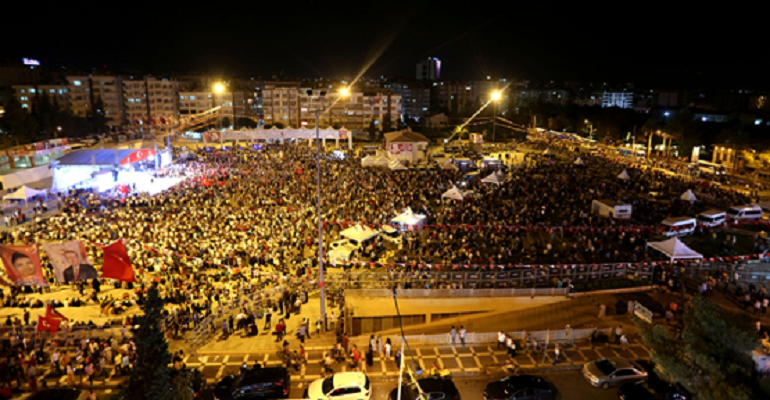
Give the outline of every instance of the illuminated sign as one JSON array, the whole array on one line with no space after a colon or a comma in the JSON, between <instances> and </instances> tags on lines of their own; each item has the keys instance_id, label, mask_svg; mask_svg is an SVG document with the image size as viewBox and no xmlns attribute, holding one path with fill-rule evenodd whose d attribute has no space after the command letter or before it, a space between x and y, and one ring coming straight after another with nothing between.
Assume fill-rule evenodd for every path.
<instances>
[{"instance_id":1,"label":"illuminated sign","mask_svg":"<svg viewBox=\"0 0 770 400\"><path fill-rule=\"evenodd\" d=\"M35 66L39 66L40 64L40 62L38 60L26 58L23 58L23 63L24 65Z\"/></svg>"}]
</instances>

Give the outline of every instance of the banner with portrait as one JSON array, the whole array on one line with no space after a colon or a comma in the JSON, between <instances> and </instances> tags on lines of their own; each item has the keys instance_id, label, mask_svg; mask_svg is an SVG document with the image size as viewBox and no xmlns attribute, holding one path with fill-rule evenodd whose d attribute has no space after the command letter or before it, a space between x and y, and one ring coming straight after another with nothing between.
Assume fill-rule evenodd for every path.
<instances>
[{"instance_id":1,"label":"banner with portrait","mask_svg":"<svg viewBox=\"0 0 770 400\"><path fill-rule=\"evenodd\" d=\"M61 243L45 244L41 245L53 267L57 281L66 284L73 282L85 281L98 278L98 274L89 259L83 241L70 241Z\"/></svg>"},{"instance_id":2,"label":"banner with portrait","mask_svg":"<svg viewBox=\"0 0 770 400\"><path fill-rule=\"evenodd\" d=\"M47 287L48 285L44 277L41 265L38 248L36 244L22 246L0 245L0 257L10 281L17 286L40 286Z\"/></svg>"}]
</instances>

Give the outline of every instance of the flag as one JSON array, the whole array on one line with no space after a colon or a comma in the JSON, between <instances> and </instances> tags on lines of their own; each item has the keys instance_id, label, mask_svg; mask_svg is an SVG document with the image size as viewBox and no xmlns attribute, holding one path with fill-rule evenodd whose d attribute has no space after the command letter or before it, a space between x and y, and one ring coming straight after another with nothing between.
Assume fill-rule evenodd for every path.
<instances>
[{"instance_id":1,"label":"flag","mask_svg":"<svg viewBox=\"0 0 770 400\"><path fill-rule=\"evenodd\" d=\"M164 117L159 117L160 123L164 125L166 124L166 121Z\"/></svg>"},{"instance_id":2,"label":"flag","mask_svg":"<svg viewBox=\"0 0 770 400\"><path fill-rule=\"evenodd\" d=\"M104 264L102 274L102 278L109 278L127 282L136 282L131 262L121 238L110 245L101 247L104 253Z\"/></svg>"},{"instance_id":3,"label":"flag","mask_svg":"<svg viewBox=\"0 0 770 400\"><path fill-rule=\"evenodd\" d=\"M47 331L53 334L57 333L60 326L62 320L49 318L40 316L38 316L38 322L36 328L36 332L42 332Z\"/></svg>"},{"instance_id":4,"label":"flag","mask_svg":"<svg viewBox=\"0 0 770 400\"><path fill-rule=\"evenodd\" d=\"M49 304L46 307L46 313L45 318L48 319L52 319L68 321L70 320L57 311Z\"/></svg>"}]
</instances>

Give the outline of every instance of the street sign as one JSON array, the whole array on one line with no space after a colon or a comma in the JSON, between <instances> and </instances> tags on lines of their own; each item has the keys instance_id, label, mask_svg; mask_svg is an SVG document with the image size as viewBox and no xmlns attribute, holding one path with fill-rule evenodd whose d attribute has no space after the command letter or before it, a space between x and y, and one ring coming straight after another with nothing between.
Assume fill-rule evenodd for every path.
<instances>
[{"instance_id":1,"label":"street sign","mask_svg":"<svg viewBox=\"0 0 770 400\"><path fill-rule=\"evenodd\" d=\"M642 305L637 301L634 301L634 315L640 319L649 323L652 323L652 319L653 315L651 311L647 308Z\"/></svg>"}]
</instances>

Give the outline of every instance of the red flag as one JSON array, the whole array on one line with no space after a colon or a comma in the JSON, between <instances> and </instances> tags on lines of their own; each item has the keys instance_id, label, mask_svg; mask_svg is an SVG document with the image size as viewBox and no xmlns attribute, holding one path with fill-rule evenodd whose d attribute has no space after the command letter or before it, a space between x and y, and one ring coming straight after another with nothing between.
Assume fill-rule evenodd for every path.
<instances>
[{"instance_id":1,"label":"red flag","mask_svg":"<svg viewBox=\"0 0 770 400\"><path fill-rule=\"evenodd\" d=\"M48 331L54 334L58 332L59 327L62 321L58 319L54 319L38 316L38 322L36 327L36 331L41 332Z\"/></svg>"},{"instance_id":2,"label":"red flag","mask_svg":"<svg viewBox=\"0 0 770 400\"><path fill-rule=\"evenodd\" d=\"M49 304L46 307L46 313L45 318L47 319L51 319L69 321L69 319L57 311Z\"/></svg>"},{"instance_id":3,"label":"red flag","mask_svg":"<svg viewBox=\"0 0 770 400\"><path fill-rule=\"evenodd\" d=\"M110 278L128 282L136 282L131 262L122 240L120 239L109 245L102 247L104 254L104 264L102 274L102 278Z\"/></svg>"}]
</instances>

